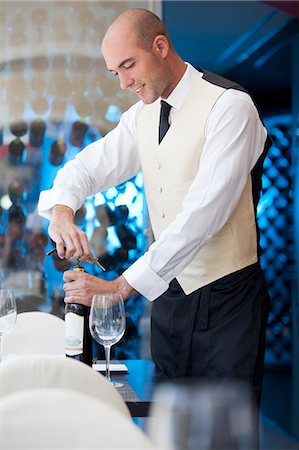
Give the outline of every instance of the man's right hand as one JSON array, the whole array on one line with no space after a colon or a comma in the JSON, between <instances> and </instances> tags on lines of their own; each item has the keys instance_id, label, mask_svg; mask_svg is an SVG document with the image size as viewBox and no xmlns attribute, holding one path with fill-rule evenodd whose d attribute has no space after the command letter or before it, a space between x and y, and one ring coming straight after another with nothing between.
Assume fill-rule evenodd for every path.
<instances>
[{"instance_id":1,"label":"man's right hand","mask_svg":"<svg viewBox=\"0 0 299 450\"><path fill-rule=\"evenodd\" d=\"M56 205L52 208L51 219L48 231L50 237L56 244L57 255L62 259L75 257L84 260L88 259L91 253L91 249L88 240L87 236L84 231L77 227L74 222L74 212L70 207L63 205Z\"/></svg>"}]
</instances>

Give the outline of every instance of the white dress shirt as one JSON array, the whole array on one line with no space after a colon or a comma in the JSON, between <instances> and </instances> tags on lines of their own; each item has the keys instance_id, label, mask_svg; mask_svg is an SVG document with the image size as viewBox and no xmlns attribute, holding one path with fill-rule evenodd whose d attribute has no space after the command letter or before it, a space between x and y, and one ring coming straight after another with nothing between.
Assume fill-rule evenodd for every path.
<instances>
[{"instance_id":1,"label":"white dress shirt","mask_svg":"<svg viewBox=\"0 0 299 450\"><path fill-rule=\"evenodd\" d=\"M267 133L261 122L256 109L249 95L241 91L228 89L219 98L209 114L205 127L205 141L198 173L188 192L182 206L182 211L145 253L122 274L129 284L149 300L154 300L167 290L170 281L182 271L205 243L223 227L233 212L239 200L248 176L263 151ZM41 192L38 208L40 215L50 218L51 208L56 204L65 204L75 211L80 208L86 197L123 182L135 175L141 170L136 137L136 119L143 102L139 101L123 114L117 127L101 139L89 145L58 171L52 189ZM170 113L170 122L183 103L193 82L203 75L188 64L185 74L167 100L172 107ZM175 238L179 232L180 239Z\"/></svg>"}]
</instances>

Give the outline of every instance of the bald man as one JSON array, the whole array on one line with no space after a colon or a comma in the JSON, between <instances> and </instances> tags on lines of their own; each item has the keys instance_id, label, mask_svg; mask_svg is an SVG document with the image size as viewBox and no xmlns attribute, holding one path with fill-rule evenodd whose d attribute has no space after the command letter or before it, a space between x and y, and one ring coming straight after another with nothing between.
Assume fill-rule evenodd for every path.
<instances>
[{"instance_id":1,"label":"bald man","mask_svg":"<svg viewBox=\"0 0 299 450\"><path fill-rule=\"evenodd\" d=\"M268 295L259 261L260 257L256 211L261 185L262 165L269 142L266 129L250 96L237 84L203 70L198 70L182 60L175 50L165 27L159 18L151 12L143 9L133 9L122 13L108 29L102 43L102 53L109 71L118 77L121 89L127 89L139 96L139 101L123 114L117 127L101 139L89 145L59 171L51 189L40 194L39 214L50 219L49 233L56 245L59 258L79 257L88 260L91 250L86 234L74 224L74 215L87 197L123 182L142 171L149 213L155 241L144 255L115 280L109 281L84 273L69 270L64 273L65 302L75 302L90 305L93 293L121 292L125 300L137 292L152 302L151 348L158 375L162 378L199 377L224 380L235 378L249 382L258 402L260 398L263 369L265 334L268 310ZM169 118L170 127L160 144L158 138L161 99L168 102L170 111Z\"/></svg>"}]
</instances>

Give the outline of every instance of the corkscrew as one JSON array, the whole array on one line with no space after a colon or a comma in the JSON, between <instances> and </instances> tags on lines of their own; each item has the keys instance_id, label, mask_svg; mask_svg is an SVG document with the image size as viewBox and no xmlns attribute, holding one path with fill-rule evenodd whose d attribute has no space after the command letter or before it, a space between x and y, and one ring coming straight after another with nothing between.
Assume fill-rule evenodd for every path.
<instances>
[{"instance_id":1,"label":"corkscrew","mask_svg":"<svg viewBox=\"0 0 299 450\"><path fill-rule=\"evenodd\" d=\"M103 270L105 273L106 269L98 260L92 253L86 261L87 262L93 264L94 264L99 268ZM56 250L58 249L54 248L44 254L47 256L49 256L58 251ZM80 258L77 258L77 266L79 265L80 267Z\"/></svg>"},{"instance_id":2,"label":"corkscrew","mask_svg":"<svg viewBox=\"0 0 299 450\"><path fill-rule=\"evenodd\" d=\"M84 268L81 264L80 258L77 258L77 262L75 266L74 265L74 270L77 271L83 271L84 273Z\"/></svg>"},{"instance_id":3,"label":"corkscrew","mask_svg":"<svg viewBox=\"0 0 299 450\"><path fill-rule=\"evenodd\" d=\"M104 271L106 271L106 269L98 260L92 253L86 261L87 262L93 264L97 265L96 266ZM80 265L80 258L77 258L77 265Z\"/></svg>"}]
</instances>

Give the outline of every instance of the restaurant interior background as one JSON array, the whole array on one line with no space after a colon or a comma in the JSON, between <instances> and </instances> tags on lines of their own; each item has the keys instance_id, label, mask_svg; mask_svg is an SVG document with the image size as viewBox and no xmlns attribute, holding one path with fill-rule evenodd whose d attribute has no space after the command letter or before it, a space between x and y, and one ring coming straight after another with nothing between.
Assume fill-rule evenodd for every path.
<instances>
[{"instance_id":1,"label":"restaurant interior background","mask_svg":"<svg viewBox=\"0 0 299 450\"><path fill-rule=\"evenodd\" d=\"M298 239L295 232L298 227L297 162L299 133L299 2L223 1L45 1L1 1L0 7L0 56L0 282L2 287L13 287L17 295L18 311L41 310L63 317L64 311L62 280L63 271L72 266L75 261L62 261L56 256L45 257L45 252L53 247L47 233L48 222L37 216L36 207L40 190L49 188L58 169L90 142L102 137L116 125L122 112L137 100L132 94L120 90L117 79L107 72L100 50L100 42L106 28L121 11L134 6L149 8L163 17L179 54L195 66L205 68L239 82L255 96L273 141L265 165L262 194L258 209L258 218L261 231L262 262L272 301L267 335L266 372L262 410L283 429L299 438L299 413L298 264ZM76 223L86 231L92 243L94 253L108 270L105 274L95 266L85 264L85 271L110 279L119 274L143 253L152 240L144 196L142 174L125 183L88 199L76 215ZM138 295L126 302L128 324L125 337L115 348L114 357L125 359L150 358L148 344L150 304Z\"/></svg>"}]
</instances>

